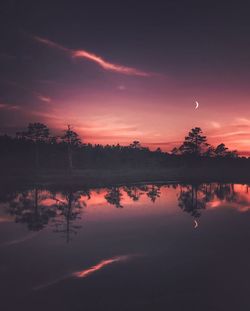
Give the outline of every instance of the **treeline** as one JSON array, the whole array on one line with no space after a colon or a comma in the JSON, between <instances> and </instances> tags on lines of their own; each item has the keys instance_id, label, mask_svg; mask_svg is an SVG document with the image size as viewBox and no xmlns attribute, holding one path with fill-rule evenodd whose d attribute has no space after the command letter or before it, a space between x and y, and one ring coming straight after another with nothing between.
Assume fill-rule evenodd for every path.
<instances>
[{"instance_id":1,"label":"treeline","mask_svg":"<svg viewBox=\"0 0 250 311\"><path fill-rule=\"evenodd\" d=\"M171 153L162 152L159 147L154 151L149 150L149 148L141 146L140 141L134 141L129 146L114 145L86 144L80 139L79 135L68 126L61 136L53 136L47 126L41 123L30 123L25 131L16 133L15 137L4 135L0 136L0 166L2 170L17 169L71 169L105 168L109 169L114 168L134 168L157 167L164 167L201 164L217 163L221 162L226 163L232 162L243 163L250 162L245 158L239 158L235 150L231 151L222 143L215 147L208 144L206 136L204 136L201 129L196 127L191 130L185 138L181 146L174 148Z\"/></svg>"}]
</instances>

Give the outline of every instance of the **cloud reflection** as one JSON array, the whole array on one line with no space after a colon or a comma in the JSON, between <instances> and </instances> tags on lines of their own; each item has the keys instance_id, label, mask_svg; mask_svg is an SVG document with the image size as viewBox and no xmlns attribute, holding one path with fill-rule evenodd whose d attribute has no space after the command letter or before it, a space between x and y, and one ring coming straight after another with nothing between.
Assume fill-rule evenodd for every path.
<instances>
[{"instance_id":1,"label":"cloud reflection","mask_svg":"<svg viewBox=\"0 0 250 311\"><path fill-rule=\"evenodd\" d=\"M81 271L75 272L71 275L78 278L84 278L97 271L102 269L102 268L115 262L124 261L128 259L130 257L128 256L119 256L117 257L111 258L106 260L102 260L101 262L96 265L93 266L88 269L83 270Z\"/></svg>"},{"instance_id":2,"label":"cloud reflection","mask_svg":"<svg viewBox=\"0 0 250 311\"><path fill-rule=\"evenodd\" d=\"M106 266L116 262L126 261L132 257L132 255L121 255L123 256L118 256L107 259L101 261L97 264L89 268L79 271L74 272L68 275L66 275L51 282L34 287L33 290L39 290L56 284L66 279L71 278L85 278L94 273L102 269Z\"/></svg>"}]
</instances>

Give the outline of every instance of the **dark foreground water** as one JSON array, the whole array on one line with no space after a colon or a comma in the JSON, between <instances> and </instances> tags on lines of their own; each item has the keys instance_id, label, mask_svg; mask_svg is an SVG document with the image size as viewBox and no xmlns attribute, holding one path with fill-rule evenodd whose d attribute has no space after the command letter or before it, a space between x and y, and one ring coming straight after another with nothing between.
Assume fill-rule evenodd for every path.
<instances>
[{"instance_id":1,"label":"dark foreground water","mask_svg":"<svg viewBox=\"0 0 250 311\"><path fill-rule=\"evenodd\" d=\"M28 190L2 189L0 195L0 298L1 310L24 310L28 311L53 310L99 310L103 311L122 310L174 310L228 311L233 310L246 311L250 310L250 190L247 185L225 184L204 184L200 185L148 185L115 187L107 189L84 189L80 191L66 190L47 190L36 188Z\"/></svg>"}]
</instances>

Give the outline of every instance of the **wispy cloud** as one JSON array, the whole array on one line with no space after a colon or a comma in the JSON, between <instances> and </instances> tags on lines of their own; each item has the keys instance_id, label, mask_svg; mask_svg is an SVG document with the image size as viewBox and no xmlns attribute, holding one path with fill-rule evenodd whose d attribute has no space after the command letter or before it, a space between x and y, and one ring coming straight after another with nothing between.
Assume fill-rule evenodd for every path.
<instances>
[{"instance_id":1,"label":"wispy cloud","mask_svg":"<svg viewBox=\"0 0 250 311\"><path fill-rule=\"evenodd\" d=\"M235 123L237 125L246 125L250 126L250 119L248 119L243 117L239 117L241 118L236 118Z\"/></svg>"},{"instance_id":2,"label":"wispy cloud","mask_svg":"<svg viewBox=\"0 0 250 311\"><path fill-rule=\"evenodd\" d=\"M6 61L15 60L16 58L16 56L5 53L0 52L0 61Z\"/></svg>"},{"instance_id":3,"label":"wispy cloud","mask_svg":"<svg viewBox=\"0 0 250 311\"><path fill-rule=\"evenodd\" d=\"M57 124L62 125L63 123L63 117L60 116L60 111L56 110L58 109L52 109L54 110L46 111L37 111L39 110L29 111L30 115L35 116L40 118L44 118L47 121L53 121L53 124Z\"/></svg>"},{"instance_id":4,"label":"wispy cloud","mask_svg":"<svg viewBox=\"0 0 250 311\"><path fill-rule=\"evenodd\" d=\"M216 121L212 121L210 122L212 126L212 127L217 129L221 127L220 123Z\"/></svg>"},{"instance_id":5,"label":"wispy cloud","mask_svg":"<svg viewBox=\"0 0 250 311\"><path fill-rule=\"evenodd\" d=\"M217 126L217 121L214 125L214 122L208 122L209 126L205 132L205 133L208 138L209 144L216 145L223 142L231 149L237 149L239 154L242 155L248 156L250 152L248 149L250 142L250 119L243 117L237 117L239 118L232 119L231 122L223 123L218 123L219 126Z\"/></svg>"},{"instance_id":6,"label":"wispy cloud","mask_svg":"<svg viewBox=\"0 0 250 311\"><path fill-rule=\"evenodd\" d=\"M4 103L0 103L0 110L17 110L21 109L21 107L17 105L8 104Z\"/></svg>"},{"instance_id":7,"label":"wispy cloud","mask_svg":"<svg viewBox=\"0 0 250 311\"><path fill-rule=\"evenodd\" d=\"M36 93L38 94L36 94L38 99L46 103L51 103L51 101L52 101L50 97L46 96L44 96L40 94Z\"/></svg>"},{"instance_id":8,"label":"wispy cloud","mask_svg":"<svg viewBox=\"0 0 250 311\"><path fill-rule=\"evenodd\" d=\"M85 50L76 50L70 49L52 41L45 38L42 38L38 36L31 36L34 40L47 46L61 51L76 59L77 58L87 59L88 60L97 64L105 70L114 72L127 75L138 76L147 77L151 76L151 74L147 72L136 69L137 68L129 67L113 63L107 61L102 57L93 53L89 52Z\"/></svg>"},{"instance_id":9,"label":"wispy cloud","mask_svg":"<svg viewBox=\"0 0 250 311\"><path fill-rule=\"evenodd\" d=\"M126 86L122 85L118 85L117 88L119 91L123 91L126 90Z\"/></svg>"},{"instance_id":10,"label":"wispy cloud","mask_svg":"<svg viewBox=\"0 0 250 311\"><path fill-rule=\"evenodd\" d=\"M104 69L110 71L117 72L122 74L140 76L148 77L150 74L131 67L128 67L111 63L106 61L101 57L83 50L77 50L72 53L73 58L84 58L97 63L99 65Z\"/></svg>"},{"instance_id":11,"label":"wispy cloud","mask_svg":"<svg viewBox=\"0 0 250 311\"><path fill-rule=\"evenodd\" d=\"M22 90L33 95L35 97L41 101L48 103L51 103L52 99L48 96L44 96L46 95L40 93L35 90L24 86L19 84L19 83L12 81L4 81L4 83L8 83L6 84L13 86L18 89Z\"/></svg>"}]
</instances>

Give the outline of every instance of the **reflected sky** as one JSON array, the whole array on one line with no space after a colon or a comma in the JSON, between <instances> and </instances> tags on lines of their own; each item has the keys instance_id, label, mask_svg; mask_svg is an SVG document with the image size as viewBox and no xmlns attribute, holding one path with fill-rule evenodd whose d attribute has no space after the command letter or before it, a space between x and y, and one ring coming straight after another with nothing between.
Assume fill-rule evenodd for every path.
<instances>
[{"instance_id":1,"label":"reflected sky","mask_svg":"<svg viewBox=\"0 0 250 311\"><path fill-rule=\"evenodd\" d=\"M0 201L0 217L9 220L0 222L0 292L5 294L1 297L2 305L12 310L20 306L25 310L79 310L83 305L88 310L102 310L101 305L110 310L139 310L165 309L176 310L235 310L236 306L241 310L247 310L250 305L248 297L248 281L250 273L250 250L247 242L250 237L249 221L250 192L247 184L159 184L116 186L100 189L61 190L36 188L23 190L11 189L1 192ZM204 300L209 302L204 306Z\"/></svg>"},{"instance_id":2,"label":"reflected sky","mask_svg":"<svg viewBox=\"0 0 250 311\"><path fill-rule=\"evenodd\" d=\"M98 271L102 269L106 266L110 265L114 263L125 261L131 258L133 256L129 255L126 255L122 256L118 256L100 261L100 262L93 266L86 269L80 271L76 271L64 276L57 279L44 284L39 285L33 288L35 290L40 290L56 284L66 279L71 278L85 278Z\"/></svg>"},{"instance_id":3,"label":"reflected sky","mask_svg":"<svg viewBox=\"0 0 250 311\"><path fill-rule=\"evenodd\" d=\"M232 208L240 212L248 212L250 205L250 194L249 185L245 184L230 184L212 183L210 184L156 184L121 186L117 186L109 188L59 191L35 188L22 191L17 191L9 190L8 194L4 193L0 199L0 222L14 222L27 224L28 228L32 231L38 231L44 228L48 225L53 225L58 224L65 219L76 222L79 224L86 221L91 222L109 220L115 218L144 216L152 214L171 214L179 212L179 208L194 218L199 218L204 210L208 210L218 208ZM197 227L198 221L194 220L194 227Z\"/></svg>"}]
</instances>

